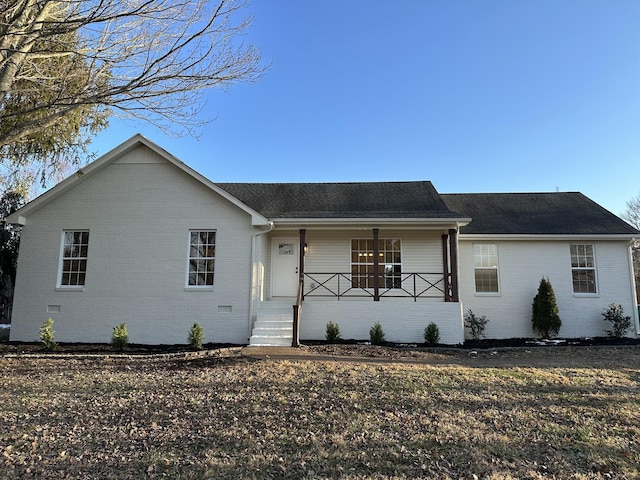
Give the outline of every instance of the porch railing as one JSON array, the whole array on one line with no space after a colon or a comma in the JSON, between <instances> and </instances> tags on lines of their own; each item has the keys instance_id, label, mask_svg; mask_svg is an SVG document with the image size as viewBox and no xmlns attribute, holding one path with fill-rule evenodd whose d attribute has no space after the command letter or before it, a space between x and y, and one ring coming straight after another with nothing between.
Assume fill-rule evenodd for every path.
<instances>
[{"instance_id":1,"label":"porch railing","mask_svg":"<svg viewBox=\"0 0 640 480\"><path fill-rule=\"evenodd\" d=\"M427 272L425 273L404 273L392 276L384 275L379 276L379 285L378 294L379 298L412 298L415 302L419 298L439 298L449 302L452 298L451 285L451 275L440 272ZM309 297L333 297L339 300L343 298L374 297L375 293L373 288L359 286L359 279L355 279L351 273L314 273L304 272L304 283L306 290L303 295L303 299Z\"/></svg>"}]
</instances>

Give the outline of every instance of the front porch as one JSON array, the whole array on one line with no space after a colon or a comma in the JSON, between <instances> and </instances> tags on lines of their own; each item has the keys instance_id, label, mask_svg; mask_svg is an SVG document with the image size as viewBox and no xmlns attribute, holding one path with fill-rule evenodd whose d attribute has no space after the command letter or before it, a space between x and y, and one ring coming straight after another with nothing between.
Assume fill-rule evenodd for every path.
<instances>
[{"instance_id":1,"label":"front porch","mask_svg":"<svg viewBox=\"0 0 640 480\"><path fill-rule=\"evenodd\" d=\"M285 322L288 317L291 327L291 345L296 346L299 340L321 340L325 338L327 321L338 323L344 339L368 340L370 327L377 321L383 326L388 342L422 343L424 329L431 321L439 325L442 343L458 344L464 341L461 306L458 299L457 229L429 226L429 227L405 229L395 226L384 229L299 229L296 236L292 231L273 232L265 240L263 251L270 253L265 259L266 299L256 304L250 344L255 345L283 345L287 340L278 333L271 342L263 335L276 326L266 323L272 321ZM278 311L276 320L273 313L274 308Z\"/></svg>"},{"instance_id":2,"label":"front porch","mask_svg":"<svg viewBox=\"0 0 640 480\"><path fill-rule=\"evenodd\" d=\"M424 328L431 322L437 323L440 331L441 343L450 344L458 344L464 341L463 315L461 303L455 302L443 302L424 300L415 302L397 298L388 298L379 302L365 301L361 298L345 296L342 300L312 297L305 300L300 311L299 338L302 343L306 340L324 340L326 331L326 324L330 321L339 325L342 338L368 341L370 328L375 322L379 322L383 328L387 341L401 343L423 343ZM285 346L294 344L294 311L296 307L294 297L261 302L250 341L251 346Z\"/></svg>"}]
</instances>

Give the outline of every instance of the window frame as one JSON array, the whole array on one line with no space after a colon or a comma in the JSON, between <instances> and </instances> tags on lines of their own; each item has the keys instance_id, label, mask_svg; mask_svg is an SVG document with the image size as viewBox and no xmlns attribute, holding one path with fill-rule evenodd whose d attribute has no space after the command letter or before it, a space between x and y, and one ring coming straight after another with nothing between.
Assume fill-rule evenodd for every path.
<instances>
[{"instance_id":1,"label":"window frame","mask_svg":"<svg viewBox=\"0 0 640 480\"><path fill-rule=\"evenodd\" d=\"M494 242L472 243L472 258L473 272L474 294L480 296L497 296L501 295L501 285L500 281L501 277L500 272L498 243ZM495 279L496 291L478 291L478 283L477 272L481 270L484 271L495 271ZM495 253L488 252L489 266L482 265L484 258L482 258L483 252L478 252L481 256L481 265L477 267L477 260L476 247L493 247ZM495 264L492 266L490 259L491 256L495 257Z\"/></svg>"},{"instance_id":2,"label":"window frame","mask_svg":"<svg viewBox=\"0 0 640 480\"><path fill-rule=\"evenodd\" d=\"M389 250L379 247L379 256L383 258L378 263L379 267L382 267L381 271L379 288L386 290L402 289L402 274L403 270L402 255L402 238L379 238L378 242L383 245L387 242L398 242L399 261L386 262L385 253L393 256L395 250ZM361 242L371 242L371 249L369 256L373 257L373 238L368 238L354 237L350 239L350 267L351 287L370 291L374 289L373 284L373 262L353 262L355 252L369 252L366 245L363 251L359 245L357 250L354 250L354 241ZM354 272L354 266L371 266L371 273ZM389 274L387 272L387 266L391 266L391 270ZM388 280L392 281L389 287ZM398 266L399 270L394 269ZM365 282L364 286L360 283Z\"/></svg>"},{"instance_id":3,"label":"window frame","mask_svg":"<svg viewBox=\"0 0 640 480\"><path fill-rule=\"evenodd\" d=\"M187 237L187 247L186 270L185 288L196 290L212 290L215 284L215 262L216 256L215 252L217 240L217 229L201 228L199 229L189 229ZM213 243L197 244L192 244L192 235L195 234L201 235L202 233L213 234ZM213 247L213 256L192 256L193 245L197 246ZM212 268L209 272L208 264L203 271L198 270L197 266L195 271L191 271L192 261L199 262L212 262ZM204 274L205 278L205 284L190 284L193 274L197 280ZM208 283L208 276L211 275L211 283ZM206 242L210 242L209 237Z\"/></svg>"},{"instance_id":4,"label":"window frame","mask_svg":"<svg viewBox=\"0 0 640 480\"><path fill-rule=\"evenodd\" d=\"M87 282L88 264L88 252L90 237L90 229L63 229L61 235L61 240L58 271L56 288L64 290L84 290ZM65 269L65 262L84 262L84 266L83 270L77 269L74 274L74 269ZM63 283L63 279L65 275L69 275L69 282L73 275L83 275L81 283ZM85 239L81 238L79 243L75 243L75 238L76 234L86 234L86 243L82 243ZM84 255L73 255L73 249L78 248L82 254L82 247L85 247ZM66 242L67 238L67 234L71 234L72 238L72 242L69 246ZM67 256L67 245L72 249L72 255Z\"/></svg>"},{"instance_id":5,"label":"window frame","mask_svg":"<svg viewBox=\"0 0 640 480\"><path fill-rule=\"evenodd\" d=\"M595 244L591 243L572 243L569 245L570 249L570 258L572 291L574 296L599 296L599 291ZM576 280L573 273L584 272L589 272L593 272L593 278L591 282L595 291L576 291ZM574 265L574 257L581 258L590 258L586 254L582 254L578 251L574 256L573 247L590 247L591 250L590 257L592 264L591 266ZM583 281L583 283L589 284L589 279Z\"/></svg>"}]
</instances>

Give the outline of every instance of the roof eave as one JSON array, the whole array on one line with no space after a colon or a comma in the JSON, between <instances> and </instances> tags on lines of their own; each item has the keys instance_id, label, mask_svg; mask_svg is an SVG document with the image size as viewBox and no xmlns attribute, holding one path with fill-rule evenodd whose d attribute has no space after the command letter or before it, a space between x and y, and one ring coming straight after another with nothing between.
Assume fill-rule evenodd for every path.
<instances>
[{"instance_id":1,"label":"roof eave","mask_svg":"<svg viewBox=\"0 0 640 480\"><path fill-rule=\"evenodd\" d=\"M490 240L501 240L524 241L530 240L543 241L556 241L579 240L620 241L632 241L638 238L638 235L628 234L539 234L502 234L498 233L484 234L468 234L460 233L459 240L479 240L483 241Z\"/></svg>"},{"instance_id":2,"label":"roof eave","mask_svg":"<svg viewBox=\"0 0 640 480\"><path fill-rule=\"evenodd\" d=\"M458 227L467 225L471 220L470 218L399 218L377 217L367 218L363 217L351 218L314 217L296 218L282 218L274 217L270 219L274 221L276 227L283 226L307 225L312 226L330 225L344 227L356 227L366 225L387 225L413 227L417 227L422 226L427 228L452 227Z\"/></svg>"}]
</instances>

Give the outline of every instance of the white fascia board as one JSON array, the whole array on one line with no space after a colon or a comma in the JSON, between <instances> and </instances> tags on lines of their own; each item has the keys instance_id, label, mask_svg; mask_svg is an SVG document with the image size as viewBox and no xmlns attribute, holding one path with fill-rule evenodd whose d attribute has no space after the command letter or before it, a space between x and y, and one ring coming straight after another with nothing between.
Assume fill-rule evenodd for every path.
<instances>
[{"instance_id":1,"label":"white fascia board","mask_svg":"<svg viewBox=\"0 0 640 480\"><path fill-rule=\"evenodd\" d=\"M414 218L329 218L274 218L275 228L292 228L298 226L313 226L337 228L350 228L377 227L386 226L390 228L410 228L414 229L419 228L429 229L440 228L457 228L467 224L472 220L469 218L451 218L447 219L437 218L418 219Z\"/></svg>"},{"instance_id":2,"label":"white fascia board","mask_svg":"<svg viewBox=\"0 0 640 480\"><path fill-rule=\"evenodd\" d=\"M459 241L572 241L576 240L591 241L632 241L636 239L636 236L628 234L560 234L556 235L550 234L542 234L538 235L532 234L461 234L459 236Z\"/></svg>"}]
</instances>

